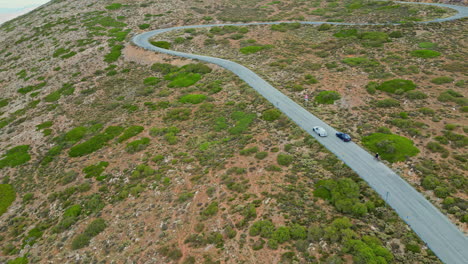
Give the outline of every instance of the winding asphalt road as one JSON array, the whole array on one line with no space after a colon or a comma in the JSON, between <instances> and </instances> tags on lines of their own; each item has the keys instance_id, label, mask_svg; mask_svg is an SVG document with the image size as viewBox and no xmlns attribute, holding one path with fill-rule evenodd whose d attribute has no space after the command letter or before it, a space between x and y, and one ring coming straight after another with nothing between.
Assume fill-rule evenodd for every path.
<instances>
[{"instance_id":1,"label":"winding asphalt road","mask_svg":"<svg viewBox=\"0 0 468 264\"><path fill-rule=\"evenodd\" d=\"M161 29L143 33L133 37L133 43L145 49L176 56L208 62L218 65L233 72L274 105L298 125L314 137L323 145L333 153L353 170L371 186L397 213L416 233L441 260L446 263L463 264L468 264L468 239L452 222L410 185L398 175L382 163L374 160L372 155L353 142L345 143L334 136L336 130L306 110L247 68L241 65L228 60L217 58L174 51L153 46L149 43L149 39L157 35L174 30L232 25L240 26L245 25L260 25L277 24L281 22L267 22L265 23L221 24L185 26ZM456 10L457 14L451 17L422 22L423 23L443 22L468 17L468 7L443 4L421 3L411 3L452 8ZM312 130L312 126L322 126L329 132L329 137L318 137ZM312 24L317 25L326 23L340 25L399 25L397 24L362 24L318 22L298 22L302 24Z\"/></svg>"}]
</instances>

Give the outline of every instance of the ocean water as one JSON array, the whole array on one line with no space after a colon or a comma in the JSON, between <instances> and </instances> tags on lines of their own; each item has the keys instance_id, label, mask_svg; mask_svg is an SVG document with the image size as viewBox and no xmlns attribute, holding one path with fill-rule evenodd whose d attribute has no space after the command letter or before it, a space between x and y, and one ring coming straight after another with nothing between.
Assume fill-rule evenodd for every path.
<instances>
[{"instance_id":1,"label":"ocean water","mask_svg":"<svg viewBox=\"0 0 468 264\"><path fill-rule=\"evenodd\" d=\"M17 17L23 15L40 6L50 1L51 0L13 0L15 1L7 0L0 0L0 24Z\"/></svg>"}]
</instances>

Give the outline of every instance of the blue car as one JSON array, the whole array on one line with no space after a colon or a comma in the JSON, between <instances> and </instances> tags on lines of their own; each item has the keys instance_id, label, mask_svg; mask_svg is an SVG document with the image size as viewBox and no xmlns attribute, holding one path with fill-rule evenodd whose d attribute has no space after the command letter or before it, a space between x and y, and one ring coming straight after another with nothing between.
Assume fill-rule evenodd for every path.
<instances>
[{"instance_id":1,"label":"blue car","mask_svg":"<svg viewBox=\"0 0 468 264\"><path fill-rule=\"evenodd\" d=\"M346 134L347 133L338 132L337 131L336 136L345 142L347 142L351 141L351 139L350 135Z\"/></svg>"}]
</instances>

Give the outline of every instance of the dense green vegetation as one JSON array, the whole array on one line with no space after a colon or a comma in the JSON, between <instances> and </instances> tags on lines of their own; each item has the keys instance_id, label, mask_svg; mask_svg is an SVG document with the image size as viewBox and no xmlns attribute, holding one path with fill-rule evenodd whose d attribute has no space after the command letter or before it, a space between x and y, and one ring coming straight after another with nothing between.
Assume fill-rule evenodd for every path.
<instances>
[{"instance_id":1,"label":"dense green vegetation","mask_svg":"<svg viewBox=\"0 0 468 264\"><path fill-rule=\"evenodd\" d=\"M362 139L363 144L370 150L375 153L379 153L382 158L391 162L405 161L409 157L416 156L419 152L418 148L415 147L410 139L400 136L392 134L375 133L364 137Z\"/></svg>"},{"instance_id":2,"label":"dense green vegetation","mask_svg":"<svg viewBox=\"0 0 468 264\"><path fill-rule=\"evenodd\" d=\"M71 248L74 250L82 248L88 245L91 239L103 231L107 226L107 225L104 219L98 218L90 223L87 227L83 233L75 237L72 242Z\"/></svg>"},{"instance_id":3,"label":"dense green vegetation","mask_svg":"<svg viewBox=\"0 0 468 264\"><path fill-rule=\"evenodd\" d=\"M13 203L16 197L16 195L15 191L11 185L9 184L0 184L0 216L7 211L8 207Z\"/></svg>"},{"instance_id":4,"label":"dense green vegetation","mask_svg":"<svg viewBox=\"0 0 468 264\"><path fill-rule=\"evenodd\" d=\"M386 81L377 86L376 89L390 93L396 93L405 92L416 89L416 85L410 80L397 79L393 79L393 80Z\"/></svg>"},{"instance_id":5,"label":"dense green vegetation","mask_svg":"<svg viewBox=\"0 0 468 264\"><path fill-rule=\"evenodd\" d=\"M239 51L243 54L251 54L264 50L273 48L273 46L271 45L250 45L252 46L241 47Z\"/></svg>"},{"instance_id":6,"label":"dense green vegetation","mask_svg":"<svg viewBox=\"0 0 468 264\"><path fill-rule=\"evenodd\" d=\"M139 126L131 126L129 127L123 131L123 134L116 140L120 143L143 132L144 128L145 127Z\"/></svg>"},{"instance_id":7,"label":"dense green vegetation","mask_svg":"<svg viewBox=\"0 0 468 264\"><path fill-rule=\"evenodd\" d=\"M72 157L77 157L86 155L96 151L100 149L109 141L119 135L123 132L124 128L119 126L111 126L107 128L106 127L105 131L94 136L87 141L72 147L68 153Z\"/></svg>"},{"instance_id":8,"label":"dense green vegetation","mask_svg":"<svg viewBox=\"0 0 468 264\"><path fill-rule=\"evenodd\" d=\"M441 53L436 51L430 50L413 50L415 51L411 51L410 54L415 57L427 59L425 58L433 58L437 57L441 55Z\"/></svg>"},{"instance_id":9,"label":"dense green vegetation","mask_svg":"<svg viewBox=\"0 0 468 264\"><path fill-rule=\"evenodd\" d=\"M333 104L335 101L340 99L341 97L338 92L334 91L321 91L320 93L316 95L314 101L320 104Z\"/></svg>"},{"instance_id":10,"label":"dense green vegetation","mask_svg":"<svg viewBox=\"0 0 468 264\"><path fill-rule=\"evenodd\" d=\"M31 159L31 157L28 152L29 148L29 145L20 145L7 150L0 160L0 169L7 167L15 167L23 164L27 162Z\"/></svg>"}]
</instances>

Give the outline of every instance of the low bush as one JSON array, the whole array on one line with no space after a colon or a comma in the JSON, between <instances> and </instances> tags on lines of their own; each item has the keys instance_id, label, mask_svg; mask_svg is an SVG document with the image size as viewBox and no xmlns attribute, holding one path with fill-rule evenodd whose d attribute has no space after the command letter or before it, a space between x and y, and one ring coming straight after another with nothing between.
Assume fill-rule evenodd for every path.
<instances>
[{"instance_id":1,"label":"low bush","mask_svg":"<svg viewBox=\"0 0 468 264\"><path fill-rule=\"evenodd\" d=\"M376 101L376 106L379 107L383 108L396 107L400 106L400 104L398 100L392 98L389 98L385 99Z\"/></svg>"},{"instance_id":2,"label":"low bush","mask_svg":"<svg viewBox=\"0 0 468 264\"><path fill-rule=\"evenodd\" d=\"M379 63L377 61L363 57L349 57L351 58L346 58L341 61L346 64L351 66L368 67L374 67L379 65Z\"/></svg>"},{"instance_id":3,"label":"low bush","mask_svg":"<svg viewBox=\"0 0 468 264\"><path fill-rule=\"evenodd\" d=\"M427 49L435 48L437 45L435 43L429 42L420 42L422 43L418 43L418 45L420 48Z\"/></svg>"},{"instance_id":4,"label":"low bush","mask_svg":"<svg viewBox=\"0 0 468 264\"><path fill-rule=\"evenodd\" d=\"M213 202L208 205L206 209L201 212L202 215L205 216L212 216L217 214L218 210L218 204L217 202Z\"/></svg>"},{"instance_id":5,"label":"low bush","mask_svg":"<svg viewBox=\"0 0 468 264\"><path fill-rule=\"evenodd\" d=\"M27 162L31 159L31 157L28 152L29 148L29 145L20 145L7 150L0 161L0 169L2 169L6 167L15 167L23 164Z\"/></svg>"},{"instance_id":6,"label":"low bush","mask_svg":"<svg viewBox=\"0 0 468 264\"><path fill-rule=\"evenodd\" d=\"M120 57L122 53L121 54L121 50L125 47L122 45L114 45L113 47L112 45L109 53L105 55L104 60L105 62L110 63L117 61Z\"/></svg>"},{"instance_id":7,"label":"low bush","mask_svg":"<svg viewBox=\"0 0 468 264\"><path fill-rule=\"evenodd\" d=\"M410 54L415 57L422 58L433 58L437 57L441 55L441 53L436 51L423 49L424 50L419 50L411 51Z\"/></svg>"},{"instance_id":8,"label":"low bush","mask_svg":"<svg viewBox=\"0 0 468 264\"><path fill-rule=\"evenodd\" d=\"M266 120L267 121L274 121L278 119L281 115L281 111L277 110L279 109L273 108L275 109L271 109L265 110L262 114L262 119Z\"/></svg>"},{"instance_id":9,"label":"low bush","mask_svg":"<svg viewBox=\"0 0 468 264\"><path fill-rule=\"evenodd\" d=\"M145 149L149 144L150 143L150 139L148 138L141 138L141 139L133 141L127 144L126 148L125 148L128 153L135 153Z\"/></svg>"},{"instance_id":10,"label":"low bush","mask_svg":"<svg viewBox=\"0 0 468 264\"><path fill-rule=\"evenodd\" d=\"M442 76L444 77L438 77L431 80L431 83L437 84L438 85L450 83L454 81L454 79L450 77Z\"/></svg>"},{"instance_id":11,"label":"low bush","mask_svg":"<svg viewBox=\"0 0 468 264\"><path fill-rule=\"evenodd\" d=\"M428 98L427 94L424 93L420 91L409 91L405 93L405 97L411 100L420 100Z\"/></svg>"},{"instance_id":12,"label":"low bush","mask_svg":"<svg viewBox=\"0 0 468 264\"><path fill-rule=\"evenodd\" d=\"M69 152L68 152L70 157L77 157L86 155L94 152L100 149L109 141L119 135L123 132L124 128L119 126L109 126L104 132L96 135L87 141L86 141L71 148Z\"/></svg>"},{"instance_id":13,"label":"low bush","mask_svg":"<svg viewBox=\"0 0 468 264\"><path fill-rule=\"evenodd\" d=\"M150 41L150 43L154 46L165 49L170 49L171 47L171 43L170 43L166 41Z\"/></svg>"},{"instance_id":14,"label":"low bush","mask_svg":"<svg viewBox=\"0 0 468 264\"><path fill-rule=\"evenodd\" d=\"M284 166L288 166L293 162L294 158L293 156L287 154L281 153L277 155L277 163L280 165Z\"/></svg>"},{"instance_id":15,"label":"low bush","mask_svg":"<svg viewBox=\"0 0 468 264\"><path fill-rule=\"evenodd\" d=\"M394 93L398 90L402 90L405 92L416 89L416 84L415 84L410 80L397 79L393 79L393 80L386 81L377 86L376 89L390 93Z\"/></svg>"},{"instance_id":16,"label":"low bush","mask_svg":"<svg viewBox=\"0 0 468 264\"><path fill-rule=\"evenodd\" d=\"M333 104L335 101L340 99L341 97L339 93L335 91L322 91L316 96L315 97L314 101L320 104Z\"/></svg>"},{"instance_id":17,"label":"low bush","mask_svg":"<svg viewBox=\"0 0 468 264\"><path fill-rule=\"evenodd\" d=\"M207 96L202 94L188 94L183 96L179 99L179 103L180 102L184 103L197 104L201 103L206 100Z\"/></svg>"},{"instance_id":18,"label":"low bush","mask_svg":"<svg viewBox=\"0 0 468 264\"><path fill-rule=\"evenodd\" d=\"M411 140L407 138L400 136L392 134L373 133L371 135L363 137L362 140L363 144L370 150L375 153L379 153L382 158L390 162L404 161L409 157L417 155L419 152L418 148L416 148Z\"/></svg>"},{"instance_id":19,"label":"low bush","mask_svg":"<svg viewBox=\"0 0 468 264\"><path fill-rule=\"evenodd\" d=\"M26 256L24 257L20 257L10 260L7 261L6 264L28 264L29 262L28 258Z\"/></svg>"},{"instance_id":20,"label":"low bush","mask_svg":"<svg viewBox=\"0 0 468 264\"><path fill-rule=\"evenodd\" d=\"M239 135L247 131L250 125L255 119L256 115L254 114L249 114L239 111L235 111L231 116L236 122L234 126L229 129L229 133L233 135Z\"/></svg>"},{"instance_id":21,"label":"low bush","mask_svg":"<svg viewBox=\"0 0 468 264\"><path fill-rule=\"evenodd\" d=\"M86 167L82 170L85 174L85 178L90 178L95 177L95 178L99 177L103 173L105 169L109 164L110 163L102 161L95 164L91 165L90 165Z\"/></svg>"},{"instance_id":22,"label":"low bush","mask_svg":"<svg viewBox=\"0 0 468 264\"><path fill-rule=\"evenodd\" d=\"M269 49L273 48L273 45L251 45L253 46L248 46L240 48L240 50L239 50L242 54L246 54L246 55L255 53L260 51Z\"/></svg>"},{"instance_id":23,"label":"low bush","mask_svg":"<svg viewBox=\"0 0 468 264\"><path fill-rule=\"evenodd\" d=\"M138 27L142 30L146 29L150 27L150 24L145 24L147 23L138 25Z\"/></svg>"},{"instance_id":24,"label":"low bush","mask_svg":"<svg viewBox=\"0 0 468 264\"><path fill-rule=\"evenodd\" d=\"M282 23L274 25L273 26L272 24L270 29L274 31L287 32L285 31L297 29L301 27L301 24L296 22L294 23Z\"/></svg>"},{"instance_id":25,"label":"low bush","mask_svg":"<svg viewBox=\"0 0 468 264\"><path fill-rule=\"evenodd\" d=\"M176 87L188 87L196 83L202 78L201 74L197 73L185 72L177 72L175 73L169 74L165 76L165 79L170 81L167 86L171 88Z\"/></svg>"},{"instance_id":26,"label":"low bush","mask_svg":"<svg viewBox=\"0 0 468 264\"><path fill-rule=\"evenodd\" d=\"M145 127L139 126L131 126L127 128L123 133L117 140L120 143L143 132L144 128Z\"/></svg>"},{"instance_id":27,"label":"low bush","mask_svg":"<svg viewBox=\"0 0 468 264\"><path fill-rule=\"evenodd\" d=\"M260 160L265 159L268 155L268 153L264 151L263 152L259 152L255 154L255 158L260 159Z\"/></svg>"},{"instance_id":28,"label":"low bush","mask_svg":"<svg viewBox=\"0 0 468 264\"><path fill-rule=\"evenodd\" d=\"M240 154L246 156L250 155L254 153L257 153L258 151L258 147L256 146L250 148L246 148L240 151Z\"/></svg>"},{"instance_id":29,"label":"low bush","mask_svg":"<svg viewBox=\"0 0 468 264\"><path fill-rule=\"evenodd\" d=\"M164 120L177 120L182 121L187 120L189 119L191 114L191 110L186 108L179 108L175 109L172 109L167 112L164 118Z\"/></svg>"},{"instance_id":30,"label":"low bush","mask_svg":"<svg viewBox=\"0 0 468 264\"><path fill-rule=\"evenodd\" d=\"M13 203L16 198L16 194L14 188L9 184L0 184L0 216L6 212L9 206Z\"/></svg>"},{"instance_id":31,"label":"low bush","mask_svg":"<svg viewBox=\"0 0 468 264\"><path fill-rule=\"evenodd\" d=\"M154 77L148 77L143 80L143 82L145 85L149 85L153 86L158 84L161 80L160 78Z\"/></svg>"},{"instance_id":32,"label":"low bush","mask_svg":"<svg viewBox=\"0 0 468 264\"><path fill-rule=\"evenodd\" d=\"M122 4L118 3L113 3L111 4L106 6L105 8L109 10L117 10L121 8L122 6Z\"/></svg>"},{"instance_id":33,"label":"low bush","mask_svg":"<svg viewBox=\"0 0 468 264\"><path fill-rule=\"evenodd\" d=\"M107 226L107 225L104 219L98 218L89 224L87 228L85 229L84 233L77 236L73 239L71 247L74 250L80 249L85 247L88 246L91 239L103 231Z\"/></svg>"}]
</instances>

